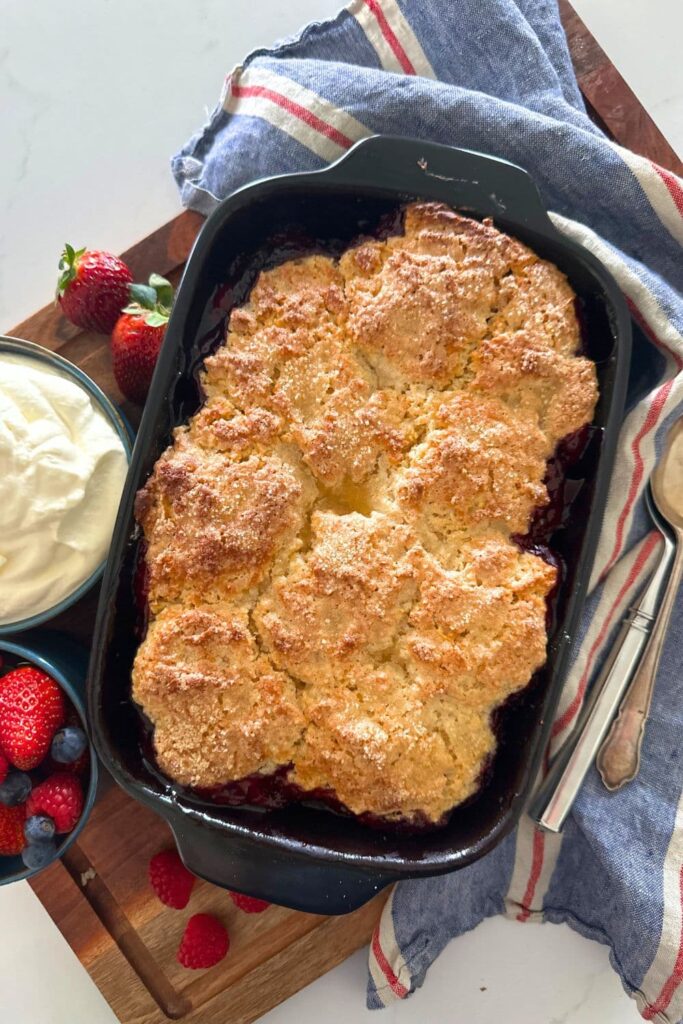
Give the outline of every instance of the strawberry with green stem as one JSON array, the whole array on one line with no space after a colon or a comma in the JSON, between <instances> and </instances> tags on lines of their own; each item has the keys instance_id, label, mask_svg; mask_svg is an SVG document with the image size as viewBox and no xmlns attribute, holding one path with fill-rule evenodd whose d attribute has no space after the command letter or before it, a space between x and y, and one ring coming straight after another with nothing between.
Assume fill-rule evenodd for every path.
<instances>
[{"instance_id":1,"label":"strawberry with green stem","mask_svg":"<svg viewBox=\"0 0 683 1024\"><path fill-rule=\"evenodd\" d=\"M130 285L130 295L133 301L125 307L112 332L111 341L114 374L119 388L126 398L138 404L144 404L148 392L156 362L169 318L173 299L173 288L167 280L156 274L151 274L148 285Z\"/></svg>"},{"instance_id":2,"label":"strawberry with green stem","mask_svg":"<svg viewBox=\"0 0 683 1024\"><path fill-rule=\"evenodd\" d=\"M120 314L130 297L129 289L133 280L131 271L121 259L111 253L83 248L76 250L67 243L59 259L57 297L63 313L72 323L84 329L109 334L114 327Z\"/></svg>"}]
</instances>

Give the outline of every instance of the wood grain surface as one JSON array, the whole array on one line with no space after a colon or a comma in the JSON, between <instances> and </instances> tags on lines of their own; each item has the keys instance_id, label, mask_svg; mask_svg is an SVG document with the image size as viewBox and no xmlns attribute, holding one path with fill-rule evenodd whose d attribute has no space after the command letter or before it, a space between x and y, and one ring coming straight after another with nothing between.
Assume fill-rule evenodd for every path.
<instances>
[{"instance_id":1,"label":"wood grain surface","mask_svg":"<svg viewBox=\"0 0 683 1024\"><path fill-rule=\"evenodd\" d=\"M90 821L64 859L31 881L34 891L123 1024L158 1024L172 1018L189 1023L247 1024L340 962L369 940L387 893L382 894L353 914L339 918L317 917L274 907L259 915L246 915L236 909L225 892L199 880L186 911L173 911L160 905L146 881L149 856L173 843L164 823L105 779ZM566 0L559 3L579 83L592 117L618 142L681 175L683 165L638 101ZM52 302L9 332L53 349L83 368L124 411L136 427L140 411L121 399L112 372L107 338L73 328ZM145 279L152 269L177 281L203 220L198 214L185 211L122 254L137 279ZM175 955L187 917L201 910L213 912L226 923L231 937L231 950L223 963L208 971L190 972L177 963ZM96 591L52 623L88 644L91 638L97 597Z\"/></svg>"},{"instance_id":2,"label":"wood grain surface","mask_svg":"<svg viewBox=\"0 0 683 1024\"><path fill-rule=\"evenodd\" d=\"M559 8L578 82L589 111L608 134L622 146L646 157L678 175L683 175L683 164L627 83L591 34L567 0L559 0Z\"/></svg>"},{"instance_id":3,"label":"wood grain surface","mask_svg":"<svg viewBox=\"0 0 683 1024\"><path fill-rule=\"evenodd\" d=\"M212 1021L222 1024L247 1024L350 955L370 938L386 896L385 892L349 916L331 918L301 913L274 906L259 914L247 914L236 908L225 891L198 879L187 908L179 912L166 908L158 901L147 882L148 861L153 854L173 845L170 833L158 818L110 783L97 803L86 829L62 860L32 880L33 889L121 1021L127 1024L160 1024L169 1019L194 1024ZM210 912L224 922L230 937L230 949L224 961L214 969L190 972L179 964L175 955L188 917L199 912Z\"/></svg>"}]
</instances>

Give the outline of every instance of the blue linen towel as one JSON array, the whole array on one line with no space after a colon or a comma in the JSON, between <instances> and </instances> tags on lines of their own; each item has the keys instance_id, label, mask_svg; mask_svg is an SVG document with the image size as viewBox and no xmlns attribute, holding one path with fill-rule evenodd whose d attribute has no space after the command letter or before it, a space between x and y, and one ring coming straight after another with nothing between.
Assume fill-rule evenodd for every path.
<instances>
[{"instance_id":1,"label":"blue linen towel","mask_svg":"<svg viewBox=\"0 0 683 1024\"><path fill-rule=\"evenodd\" d=\"M226 79L221 98L209 121L172 161L184 204L206 213L235 188L257 177L324 166L361 138L374 133L401 134L487 152L516 162L530 171L559 230L591 249L609 268L628 299L635 325L633 368L618 457L577 652L553 728L551 755L570 733L586 691L614 637L614 630L655 566L662 542L648 521L641 495L668 427L683 410L683 257L683 184L675 176L609 141L586 116L553 0L354 0L335 19L315 25L269 50L256 51ZM673 1024L683 1018L683 771L680 743L683 732L683 599L680 593L660 668L639 777L620 792L610 795L591 771L562 836L544 835L524 818L517 831L481 861L450 876L398 884L371 943L368 1006L379 1007L420 987L430 964L449 941L493 914L504 913L521 921L567 922L582 934L609 945L614 966L645 1019Z\"/></svg>"}]
</instances>

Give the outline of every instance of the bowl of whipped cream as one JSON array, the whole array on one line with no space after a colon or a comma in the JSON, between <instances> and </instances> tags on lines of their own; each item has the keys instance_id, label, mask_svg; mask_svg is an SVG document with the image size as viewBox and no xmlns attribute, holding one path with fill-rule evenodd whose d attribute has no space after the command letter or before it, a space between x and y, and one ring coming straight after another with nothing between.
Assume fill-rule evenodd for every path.
<instances>
[{"instance_id":1,"label":"bowl of whipped cream","mask_svg":"<svg viewBox=\"0 0 683 1024\"><path fill-rule=\"evenodd\" d=\"M62 357L36 344L0 335L0 637L36 626L59 614L85 594L102 576L131 455L131 431L124 419L98 386L82 371Z\"/></svg>"}]
</instances>

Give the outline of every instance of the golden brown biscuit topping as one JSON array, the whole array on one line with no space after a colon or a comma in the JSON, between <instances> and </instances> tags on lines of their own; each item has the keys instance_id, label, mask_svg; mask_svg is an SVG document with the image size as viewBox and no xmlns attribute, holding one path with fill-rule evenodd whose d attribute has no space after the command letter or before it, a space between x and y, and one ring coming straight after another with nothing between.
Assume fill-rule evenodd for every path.
<instances>
[{"instance_id":1,"label":"golden brown biscuit topping","mask_svg":"<svg viewBox=\"0 0 683 1024\"><path fill-rule=\"evenodd\" d=\"M525 533L534 510L546 502L545 465L560 439L591 419L597 393L594 364L580 356L573 292L562 274L515 239L437 204L415 203L406 208L404 234L351 247L338 261L319 255L293 260L261 273L246 305L232 311L225 345L206 361L202 380L207 401L160 459L136 503L146 542L152 619L133 666L133 695L154 725L157 756L162 769L182 784L209 788L289 765L289 780L305 790L330 791L352 812L435 821L476 791L482 767L495 748L490 713L529 680L546 658L546 597L555 584L556 570L536 554L520 550L510 536Z\"/></svg>"}]
</instances>

